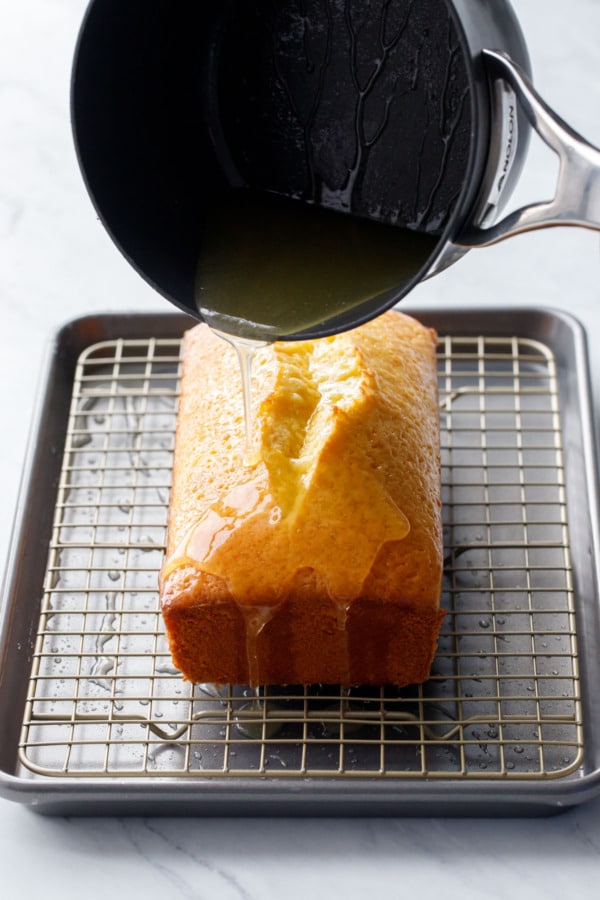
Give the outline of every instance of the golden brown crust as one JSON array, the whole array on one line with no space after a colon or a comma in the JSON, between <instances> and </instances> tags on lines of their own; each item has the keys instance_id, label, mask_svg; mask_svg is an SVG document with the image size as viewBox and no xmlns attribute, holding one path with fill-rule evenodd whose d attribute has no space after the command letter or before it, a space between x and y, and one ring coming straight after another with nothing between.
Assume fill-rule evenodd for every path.
<instances>
[{"instance_id":1,"label":"golden brown crust","mask_svg":"<svg viewBox=\"0 0 600 900\"><path fill-rule=\"evenodd\" d=\"M186 334L166 563L161 574L161 604L174 662L189 680L225 683L415 683L427 678L443 613L439 610L442 552L439 476L440 469L435 334L408 317L393 311L354 331L320 343L315 357L309 345L277 345L259 357L254 387L263 459L252 468L243 464L244 436L240 379L233 351L203 325ZM344 369L342 388L332 387L332 372ZM308 387L301 384L302 369L311 368Z\"/></svg>"}]
</instances>

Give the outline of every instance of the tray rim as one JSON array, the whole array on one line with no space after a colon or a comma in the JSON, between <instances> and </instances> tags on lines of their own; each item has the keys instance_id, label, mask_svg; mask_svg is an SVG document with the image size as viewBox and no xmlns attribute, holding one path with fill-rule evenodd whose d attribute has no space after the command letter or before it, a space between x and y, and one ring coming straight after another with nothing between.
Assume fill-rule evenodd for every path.
<instances>
[{"instance_id":1,"label":"tray rim","mask_svg":"<svg viewBox=\"0 0 600 900\"><path fill-rule=\"evenodd\" d=\"M49 814L107 814L306 815L545 815L593 799L600 791L600 764L576 778L492 780L481 776L468 782L454 779L362 778L327 778L291 780L262 778L184 776L24 777L13 773L0 759L0 797L28 805L36 811ZM197 321L183 313L108 313L76 317L57 331L49 344L39 382L0 599L0 715L11 694L11 643L15 643L23 667L30 668L14 632L21 571L29 559L27 540L32 527L27 513L47 450L42 439L56 413L51 410L52 392L59 376L72 380L76 359L86 347L105 339L157 337L176 338ZM594 597L588 601L598 623L600 528L597 452L586 333L580 322L566 311L540 306L497 307L483 306L412 308L408 303L400 308L444 334L529 337L547 342L559 363L574 363L569 390L576 394L579 426L585 438L581 445L588 504ZM585 654L581 673L584 732L600 732L600 703L588 689L591 662ZM571 348L553 346L551 332L565 328L571 339ZM38 567L45 567L47 541L43 541ZM546 327L545 335L532 330L532 323ZM518 330L528 323L526 335Z\"/></svg>"}]
</instances>

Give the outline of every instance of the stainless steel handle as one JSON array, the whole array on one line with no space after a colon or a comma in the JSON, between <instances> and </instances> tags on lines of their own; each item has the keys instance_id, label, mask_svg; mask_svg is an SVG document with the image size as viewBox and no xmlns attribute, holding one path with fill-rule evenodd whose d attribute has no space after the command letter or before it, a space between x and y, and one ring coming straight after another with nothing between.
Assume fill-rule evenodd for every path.
<instances>
[{"instance_id":1,"label":"stainless steel handle","mask_svg":"<svg viewBox=\"0 0 600 900\"><path fill-rule=\"evenodd\" d=\"M579 226L600 230L600 151L585 140L553 112L535 90L524 72L505 53L484 49L483 54L491 77L498 81L502 79L512 87L530 123L548 146L559 155L560 165L555 196L551 201L537 203L517 210L490 227L468 226L454 241L461 247L489 246L514 235L536 229L560 225Z\"/></svg>"}]
</instances>

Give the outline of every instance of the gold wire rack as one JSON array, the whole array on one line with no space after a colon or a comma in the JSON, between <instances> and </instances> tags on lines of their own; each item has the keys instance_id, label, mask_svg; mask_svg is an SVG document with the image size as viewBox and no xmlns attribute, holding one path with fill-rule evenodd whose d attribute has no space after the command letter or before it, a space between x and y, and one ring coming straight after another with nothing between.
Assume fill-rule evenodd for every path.
<instances>
[{"instance_id":1,"label":"gold wire rack","mask_svg":"<svg viewBox=\"0 0 600 900\"><path fill-rule=\"evenodd\" d=\"M342 688L325 685L290 689L186 684L173 667L164 638L156 586L165 543L180 365L179 339L115 340L96 343L81 355L77 366L37 636L19 749L24 774L60 777L311 777L543 779L565 777L579 770L583 759L582 718L556 369L552 353L541 343L527 338L441 337L439 371L445 537L445 568L442 603L447 612L430 681L409 689Z\"/></svg>"}]
</instances>

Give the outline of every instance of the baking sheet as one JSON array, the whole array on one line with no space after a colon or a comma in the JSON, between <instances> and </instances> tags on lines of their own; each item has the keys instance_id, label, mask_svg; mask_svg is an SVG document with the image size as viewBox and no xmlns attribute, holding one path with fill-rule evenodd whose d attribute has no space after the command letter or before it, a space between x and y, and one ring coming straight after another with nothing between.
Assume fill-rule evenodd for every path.
<instances>
[{"instance_id":1,"label":"baking sheet","mask_svg":"<svg viewBox=\"0 0 600 900\"><path fill-rule=\"evenodd\" d=\"M72 323L58 336L48 369L9 568L2 635L0 719L6 727L0 784L3 794L44 812L246 814L502 814L550 812L593 796L598 786L598 709L589 685L598 684L597 494L584 335L575 321L552 311L462 311L419 316L438 329L446 563L442 603L448 612L430 682L401 692L317 686L309 691L263 688L257 696L246 687L185 686L169 661L157 606L156 581L165 535L173 433L177 401L179 336L189 321L183 317L93 317Z\"/></svg>"}]
</instances>

